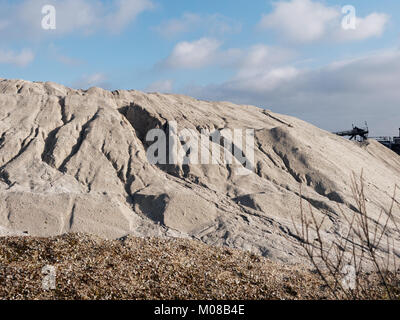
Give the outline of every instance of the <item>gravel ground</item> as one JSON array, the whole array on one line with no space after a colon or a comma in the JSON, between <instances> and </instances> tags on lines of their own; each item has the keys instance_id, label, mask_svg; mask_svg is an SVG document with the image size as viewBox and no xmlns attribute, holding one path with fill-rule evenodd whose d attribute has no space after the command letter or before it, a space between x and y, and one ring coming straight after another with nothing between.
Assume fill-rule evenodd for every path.
<instances>
[{"instance_id":1,"label":"gravel ground","mask_svg":"<svg viewBox=\"0 0 400 320\"><path fill-rule=\"evenodd\" d=\"M264 258L236 250L206 246L200 242L177 239L152 239L131 238L113 241L102 240L92 236L73 234L52 238L8 237L0 239L0 299L190 299L311 299L324 298L327 293L321 288L322 284L315 275L300 268L284 266L275 264ZM47 264L56 268L56 282L55 289L44 291L42 285L46 275L41 271Z\"/></svg>"},{"instance_id":2,"label":"gravel ground","mask_svg":"<svg viewBox=\"0 0 400 320\"><path fill-rule=\"evenodd\" d=\"M90 236L78 234L70 234L52 238L8 237L0 238L0 299L160 299L164 300L185 299L226 299L230 300L291 299L329 299L329 293L317 275L300 266L284 266L246 252L224 248L210 247L199 242L179 239L137 238L130 237L122 240L109 241ZM44 279L51 279L42 271L45 266L55 267L55 288L47 290L43 290Z\"/></svg>"}]
</instances>

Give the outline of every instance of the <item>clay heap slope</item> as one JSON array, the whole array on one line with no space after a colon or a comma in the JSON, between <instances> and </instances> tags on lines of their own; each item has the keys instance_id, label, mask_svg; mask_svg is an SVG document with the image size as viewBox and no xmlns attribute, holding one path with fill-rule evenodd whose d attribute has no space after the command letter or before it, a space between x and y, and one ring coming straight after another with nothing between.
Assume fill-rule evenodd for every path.
<instances>
[{"instance_id":1,"label":"clay heap slope","mask_svg":"<svg viewBox=\"0 0 400 320\"><path fill-rule=\"evenodd\" d=\"M363 144L348 141L298 119L251 106L241 106L226 102L213 102L201 101L185 96L120 90L112 92L97 88L76 91L54 83L37 83L19 80L0 80L0 235L12 235L53 236L71 232L80 232L98 235L104 238L116 239L127 235L194 238L209 244L244 249L279 261L296 262L301 259L302 250L294 234L292 219L298 224L300 218L299 199L301 182L304 206L308 201L318 218L327 216L322 230L327 238L342 234L346 224L343 214L353 214L356 210L350 186L352 172L359 174L363 168L367 188L368 208L371 215L377 218L383 208L388 208L395 183L400 181L400 157L374 141ZM150 129L166 130L170 121L176 121L179 128L193 129L200 134L204 130L216 132L226 129L254 129L255 158L253 171L246 175L238 174L233 165L224 163L204 165L152 165L145 154L149 144L145 139Z\"/></svg>"}]
</instances>

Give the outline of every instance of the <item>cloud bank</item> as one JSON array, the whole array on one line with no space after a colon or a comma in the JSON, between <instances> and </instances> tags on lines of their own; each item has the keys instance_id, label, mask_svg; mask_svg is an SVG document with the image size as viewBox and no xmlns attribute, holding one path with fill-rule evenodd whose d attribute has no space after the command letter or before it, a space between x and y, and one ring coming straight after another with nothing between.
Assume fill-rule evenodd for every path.
<instances>
[{"instance_id":1,"label":"cloud bank","mask_svg":"<svg viewBox=\"0 0 400 320\"><path fill-rule=\"evenodd\" d=\"M281 37L288 41L296 43L308 43L322 40L335 41L348 41L363 40L382 35L386 25L389 20L389 16L382 13L372 13L364 18L360 17L356 17L356 29L343 30L342 25L343 14L340 7L336 6L327 6L320 2L309 0L293 0L289 1L281 1L274 4L274 9L272 13L264 15L259 23L259 29L264 30L273 30Z\"/></svg>"},{"instance_id":2,"label":"cloud bank","mask_svg":"<svg viewBox=\"0 0 400 320\"><path fill-rule=\"evenodd\" d=\"M33 61L35 56L34 55L33 51L29 49L24 49L19 52L20 53L10 50L1 50L0 48L0 64L11 64L20 67L24 67L28 65Z\"/></svg>"},{"instance_id":3,"label":"cloud bank","mask_svg":"<svg viewBox=\"0 0 400 320\"><path fill-rule=\"evenodd\" d=\"M21 2L7 1L0 1L2 9L0 16L0 37L11 39L15 37L37 40L49 36L58 36L76 33L87 35L95 33L100 31L112 33L118 33L122 31L131 23L136 19L139 14L154 7L153 3L149 0L113 0L106 2L98 0L25 0ZM41 23L43 18L42 9L43 5L53 5L56 9L56 29L51 31L42 29Z\"/></svg>"},{"instance_id":4,"label":"cloud bank","mask_svg":"<svg viewBox=\"0 0 400 320\"><path fill-rule=\"evenodd\" d=\"M400 92L398 88L400 69L400 50L391 50L365 56L361 58L334 62L322 68L310 69L300 69L287 65L283 65L262 69L258 72L246 72L246 69L239 68L235 77L223 83L201 86L185 87L185 93L200 98L216 100L232 100L238 103L258 105L281 113L290 114L311 122L321 127L331 131L348 127L355 122L363 123L365 120L369 122L375 135L389 135L388 128L398 128L400 123L399 105L400 101Z\"/></svg>"}]
</instances>

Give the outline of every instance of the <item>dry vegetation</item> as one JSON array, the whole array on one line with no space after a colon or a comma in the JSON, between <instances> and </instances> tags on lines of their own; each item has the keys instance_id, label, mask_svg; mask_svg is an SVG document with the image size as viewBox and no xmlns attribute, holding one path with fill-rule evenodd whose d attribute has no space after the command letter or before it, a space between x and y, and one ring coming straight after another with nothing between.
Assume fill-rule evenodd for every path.
<instances>
[{"instance_id":1,"label":"dry vegetation","mask_svg":"<svg viewBox=\"0 0 400 320\"><path fill-rule=\"evenodd\" d=\"M207 246L199 242L179 239L154 239L128 238L123 240L107 241L91 236L76 234L70 234L53 238L43 238L17 237L0 239L0 299L181 299L232 299L237 300L260 299L331 299L335 297L317 273L309 271L302 267L284 266L252 254L235 250ZM42 272L42 268L47 265L55 266L57 273L55 290L43 290L42 283L45 276ZM371 295L377 298L385 298L385 292L379 284L379 279L369 282ZM329 287L334 279L328 277Z\"/></svg>"},{"instance_id":2,"label":"dry vegetation","mask_svg":"<svg viewBox=\"0 0 400 320\"><path fill-rule=\"evenodd\" d=\"M151 239L129 238L122 241L106 241L90 236L75 234L70 234L53 238L36 238L24 237L0 239L0 298L5 299L321 299L326 298L329 293L324 287L322 281L314 274L301 268L292 267L275 264L264 258L236 250L206 246L200 242L178 239ZM41 271L45 265L54 265L57 271L56 289L47 291L42 289L42 281L44 276Z\"/></svg>"},{"instance_id":3,"label":"dry vegetation","mask_svg":"<svg viewBox=\"0 0 400 320\"><path fill-rule=\"evenodd\" d=\"M300 196L301 227L297 228L295 223L293 223L297 233L297 237L302 240L302 245L317 273L335 299L400 299L400 265L399 254L394 245L394 238L400 238L399 215L396 209L400 209L400 205L396 198L397 186L395 186L390 207L382 210L377 220L373 219L368 213L364 179L362 172L359 180L353 173L352 182L352 191L357 210L350 218L339 208L342 217L347 223L347 228L342 234L337 233L335 241L329 241L324 238L321 228L325 219L318 220L310 205L309 210L305 210Z\"/></svg>"}]
</instances>

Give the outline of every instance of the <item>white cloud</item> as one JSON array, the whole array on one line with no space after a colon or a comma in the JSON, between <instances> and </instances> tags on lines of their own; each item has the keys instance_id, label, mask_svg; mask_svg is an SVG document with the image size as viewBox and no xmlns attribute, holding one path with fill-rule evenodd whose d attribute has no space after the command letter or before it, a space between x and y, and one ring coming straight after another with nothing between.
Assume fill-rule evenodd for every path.
<instances>
[{"instance_id":1,"label":"white cloud","mask_svg":"<svg viewBox=\"0 0 400 320\"><path fill-rule=\"evenodd\" d=\"M297 69L286 64L294 57L293 53L285 49L258 44L251 47L247 50L241 50L235 57L230 65L236 72L236 75L226 84L233 88L237 86L239 90L258 91L269 90L275 88L284 82L289 80L298 75ZM220 56L225 56L225 53Z\"/></svg>"},{"instance_id":2,"label":"white cloud","mask_svg":"<svg viewBox=\"0 0 400 320\"><path fill-rule=\"evenodd\" d=\"M110 89L110 84L106 81L108 80L105 74L101 73L96 73L88 75L84 75L79 79L72 84L72 87L79 89L87 89L91 87L99 87L105 89Z\"/></svg>"},{"instance_id":3,"label":"white cloud","mask_svg":"<svg viewBox=\"0 0 400 320\"><path fill-rule=\"evenodd\" d=\"M171 80L160 80L162 81L157 81L149 85L146 89L147 92L159 92L168 93L172 92L174 82Z\"/></svg>"},{"instance_id":4,"label":"white cloud","mask_svg":"<svg viewBox=\"0 0 400 320\"><path fill-rule=\"evenodd\" d=\"M259 24L259 28L263 30L275 30L279 35L292 42L303 43L307 43L322 40L349 41L354 40L361 40L382 35L389 18L386 14L372 13L365 18L357 17L356 30L344 30L341 25L341 21L343 17L340 7L334 6L328 6L317 1L307 0L291 0L289 1L280 1L274 4L274 12L263 16Z\"/></svg>"},{"instance_id":5,"label":"white cloud","mask_svg":"<svg viewBox=\"0 0 400 320\"><path fill-rule=\"evenodd\" d=\"M189 69L211 66L228 68L233 69L236 73L229 81L222 85L222 92L226 91L249 92L257 93L276 89L281 85L290 81L299 75L300 71L294 67L287 64L292 60L294 55L291 51L281 48L268 46L260 44L253 46L246 50L233 49L222 50L221 45L218 41L211 39L204 38L193 42L182 42L177 44L171 54L163 63L167 67L174 69L184 68ZM226 95L224 98L229 99Z\"/></svg>"},{"instance_id":6,"label":"white cloud","mask_svg":"<svg viewBox=\"0 0 400 320\"><path fill-rule=\"evenodd\" d=\"M10 2L6 1L2 3L2 10L0 13L0 36L3 38L31 38L35 39L51 35L61 35L73 33L88 34L99 31L105 31L113 33L122 31L127 25L134 21L139 14L152 8L154 4L149 0L112 0L105 2L98 0L65 0L61 1L51 0L25 0L21 2ZM41 22L44 16L41 12L43 5L53 5L56 9L56 30L43 30L41 27Z\"/></svg>"},{"instance_id":7,"label":"white cloud","mask_svg":"<svg viewBox=\"0 0 400 320\"><path fill-rule=\"evenodd\" d=\"M337 39L343 41L358 40L362 40L373 37L377 37L381 36L384 32L386 24L389 20L389 16L385 14L373 13L363 18L357 17L356 22L356 30L348 29L350 30L338 29L336 35Z\"/></svg>"},{"instance_id":8,"label":"white cloud","mask_svg":"<svg viewBox=\"0 0 400 320\"><path fill-rule=\"evenodd\" d=\"M115 3L116 8L115 12L110 15L106 17L108 25L109 30L114 32L118 32L122 30L135 19L141 13L147 10L154 8L154 6L152 2L148 0L116 0Z\"/></svg>"},{"instance_id":9,"label":"white cloud","mask_svg":"<svg viewBox=\"0 0 400 320\"><path fill-rule=\"evenodd\" d=\"M260 44L253 46L246 50L235 49L233 48L225 50L221 49L221 43L213 39L204 38L193 42L182 42L177 44L169 57L160 64L171 69L188 69L203 68L211 66L221 68L227 68L235 71L235 75L228 82L224 84L222 92L229 90L241 92L262 92L266 90L272 90L293 79L299 74L299 70L287 64L295 55L288 50L276 47L272 47ZM151 91L173 91L169 88L170 82L158 82L150 86ZM229 99L226 95L224 98Z\"/></svg>"},{"instance_id":10,"label":"white cloud","mask_svg":"<svg viewBox=\"0 0 400 320\"><path fill-rule=\"evenodd\" d=\"M194 86L186 88L185 93L200 98L211 100L227 100L245 104L252 104L267 107L276 112L296 116L331 131L348 127L353 123L362 123L367 120L374 135L389 135L396 132L400 122L400 116L398 109L400 98L400 92L398 88L400 69L400 50L390 50L355 59L343 61L338 61L321 68L309 69L299 69L288 66L275 66L248 77L235 77L223 83L205 86Z\"/></svg>"},{"instance_id":11,"label":"white cloud","mask_svg":"<svg viewBox=\"0 0 400 320\"><path fill-rule=\"evenodd\" d=\"M253 46L248 50L245 51L240 58L237 64L239 68L238 77L243 78L257 75L261 72L265 72L265 70L269 70L275 66L286 62L293 57L293 53L285 49L258 44Z\"/></svg>"},{"instance_id":12,"label":"white cloud","mask_svg":"<svg viewBox=\"0 0 400 320\"><path fill-rule=\"evenodd\" d=\"M192 13L184 13L181 17L168 20L163 22L158 26L154 28L158 33L167 38L175 37L175 36L198 30L206 31L204 32L211 35L221 35L229 33L236 33L240 32L242 27L241 24L234 20L219 14L214 14L204 15Z\"/></svg>"},{"instance_id":13,"label":"white cloud","mask_svg":"<svg viewBox=\"0 0 400 320\"><path fill-rule=\"evenodd\" d=\"M201 17L197 14L190 13L186 13L179 19L171 19L167 21L162 23L158 26L154 28L156 31L165 37L171 37L187 32L193 28L194 26L198 26L201 22Z\"/></svg>"},{"instance_id":14,"label":"white cloud","mask_svg":"<svg viewBox=\"0 0 400 320\"><path fill-rule=\"evenodd\" d=\"M203 67L214 64L216 60L221 43L215 39L209 38L202 38L192 42L179 42L174 48L171 54L162 64L164 66L168 68L179 68L194 69Z\"/></svg>"},{"instance_id":15,"label":"white cloud","mask_svg":"<svg viewBox=\"0 0 400 320\"><path fill-rule=\"evenodd\" d=\"M265 29L275 29L282 33L287 39L298 42L308 42L320 39L324 36L326 32L327 24L331 22L339 16L339 11L335 8L327 7L320 3L309 0L293 0L289 2L278 2L274 4L275 10L271 14L263 16L260 23L260 28Z\"/></svg>"},{"instance_id":16,"label":"white cloud","mask_svg":"<svg viewBox=\"0 0 400 320\"><path fill-rule=\"evenodd\" d=\"M161 66L173 69L194 69L211 66L215 66L229 68L240 69L239 76L243 77L256 74L268 68L284 61L288 61L289 58L293 57L293 53L285 49L258 44L253 46L246 50L235 48L223 49L221 41L211 38L203 38L190 42L179 42L174 48L168 58L161 62Z\"/></svg>"},{"instance_id":17,"label":"white cloud","mask_svg":"<svg viewBox=\"0 0 400 320\"><path fill-rule=\"evenodd\" d=\"M95 1L91 2L84 0L67 0L56 4L55 5L57 13L57 26L56 33L66 34L81 30L87 33L94 30L100 22L101 18L101 5ZM35 4L32 2L32 8L26 9L24 11L28 16L35 8Z\"/></svg>"},{"instance_id":18,"label":"white cloud","mask_svg":"<svg viewBox=\"0 0 400 320\"><path fill-rule=\"evenodd\" d=\"M278 67L271 69L264 70L260 70L258 73L251 76L243 77L237 77L229 82L229 86L233 88L237 88L238 90L243 91L258 93L277 89L277 88L285 83L290 81L298 76L300 72L299 70L293 67L289 66L285 66L283 67Z\"/></svg>"},{"instance_id":19,"label":"white cloud","mask_svg":"<svg viewBox=\"0 0 400 320\"><path fill-rule=\"evenodd\" d=\"M0 64L12 64L20 67L24 67L30 64L34 59L34 53L29 49L24 49L19 53L9 50L1 50L0 48Z\"/></svg>"}]
</instances>

